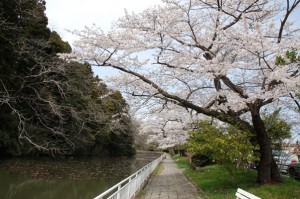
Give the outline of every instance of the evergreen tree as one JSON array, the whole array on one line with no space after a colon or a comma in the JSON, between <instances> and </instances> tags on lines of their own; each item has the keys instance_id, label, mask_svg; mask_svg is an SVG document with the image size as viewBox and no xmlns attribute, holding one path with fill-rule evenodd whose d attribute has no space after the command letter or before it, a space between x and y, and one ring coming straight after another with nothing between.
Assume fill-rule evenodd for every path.
<instances>
[{"instance_id":1,"label":"evergreen tree","mask_svg":"<svg viewBox=\"0 0 300 199\"><path fill-rule=\"evenodd\" d=\"M124 109L127 105L120 93L109 90L103 82L97 77L93 77L91 66L74 62L68 63L58 58L55 54L71 52L71 46L62 40L56 32L51 32L47 27L47 18L44 13L45 7L45 0L0 0L0 120L0 154L13 155L32 154L67 154L77 153L92 154L101 154L118 153L114 150L122 150L122 154L130 154L123 146L128 147L132 151L131 121L130 116L124 118L123 114L128 112ZM114 127L115 123L120 123L119 128ZM122 133L115 136L116 129ZM110 149L112 142L115 147ZM118 122L114 122L117 117Z\"/></svg>"}]
</instances>

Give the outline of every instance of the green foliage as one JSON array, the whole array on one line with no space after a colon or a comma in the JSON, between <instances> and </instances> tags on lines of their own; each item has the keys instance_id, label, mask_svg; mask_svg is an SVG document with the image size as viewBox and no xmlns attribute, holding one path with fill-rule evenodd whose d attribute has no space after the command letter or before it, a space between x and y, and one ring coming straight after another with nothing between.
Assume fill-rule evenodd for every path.
<instances>
[{"instance_id":1,"label":"green foliage","mask_svg":"<svg viewBox=\"0 0 300 199\"><path fill-rule=\"evenodd\" d=\"M297 54L296 50L291 50L293 51L288 51L286 52L286 56L290 61L291 62L295 62L300 60L300 56L298 56L298 52Z\"/></svg>"},{"instance_id":2,"label":"green foliage","mask_svg":"<svg viewBox=\"0 0 300 199\"><path fill-rule=\"evenodd\" d=\"M50 48L53 53L70 53L72 51L71 47L68 42L66 42L62 41L61 37L57 34L58 33L54 31L52 32L51 33L50 38L50 42L51 48Z\"/></svg>"},{"instance_id":3,"label":"green foliage","mask_svg":"<svg viewBox=\"0 0 300 199\"><path fill-rule=\"evenodd\" d=\"M300 56L298 54L297 49L293 49L290 51L288 51L284 54L286 55L281 56L277 56L275 61L276 65L285 65L289 63L294 63L298 61L300 61Z\"/></svg>"},{"instance_id":4,"label":"green foliage","mask_svg":"<svg viewBox=\"0 0 300 199\"><path fill-rule=\"evenodd\" d=\"M243 167L247 166L250 163L258 159L255 152L258 150L258 146L253 146L250 142L252 137L250 132L246 132L242 131L235 127L231 125L223 128L215 126L208 121L200 121L197 125L197 130L190 132L190 138L186 145L187 149L192 152L199 156L206 156L211 159L215 162L219 164L226 165L229 172L232 172L232 166ZM281 150L283 140L290 138L291 136L290 129L291 131L291 125L284 120L280 118L280 110L278 110L269 115L263 113L263 118L266 128L266 130L270 138L273 148L277 150Z\"/></svg>"},{"instance_id":5,"label":"green foliage","mask_svg":"<svg viewBox=\"0 0 300 199\"><path fill-rule=\"evenodd\" d=\"M187 142L186 146L188 150L196 154L204 155L209 157L217 163L221 164L226 165L230 168L232 166L242 167L246 165L256 159L253 151L258 148L249 143L251 136L249 132L243 132L232 126L225 128L218 127L213 125L208 121L199 121L197 125L197 129L189 133L190 137Z\"/></svg>"},{"instance_id":6,"label":"green foliage","mask_svg":"<svg viewBox=\"0 0 300 199\"><path fill-rule=\"evenodd\" d=\"M110 90L99 78L93 76L91 65L73 62L67 63L59 59L55 54L71 52L71 46L62 40L56 32L51 32L47 26L48 21L45 15L45 0L0 0L0 112L0 154L18 155L23 154L50 154L54 153L83 154L106 154L110 153L129 154L134 153L133 144L133 129L131 118L128 114L127 104L120 92Z\"/></svg>"},{"instance_id":7,"label":"green foliage","mask_svg":"<svg viewBox=\"0 0 300 199\"><path fill-rule=\"evenodd\" d=\"M201 154L197 154L193 155L192 159L191 157L192 165L195 167L201 167L205 166L214 164L213 163L213 159L212 161L211 157Z\"/></svg>"},{"instance_id":8,"label":"green foliage","mask_svg":"<svg viewBox=\"0 0 300 199\"><path fill-rule=\"evenodd\" d=\"M56 80L61 72L59 67L55 68L52 67L57 60L50 57L46 50L51 31L47 27L47 18L44 13L45 10L44 1L30 0L23 1L17 0L6 1L0 0L1 4L0 9L0 21L1 25L0 30L0 97L0 112L1 124L0 129L8 134L11 141L10 146L6 145L7 148L2 149L2 153L19 154L19 147L26 151L30 150L27 144L20 144L19 141L25 141L24 137L31 137L32 141L37 140L43 140L42 137L47 138L52 134L50 130L43 126L47 125L51 126L48 121L55 115L51 109L48 102L53 102L55 97L54 92L57 92L57 87L48 82ZM36 139L31 136L29 132L30 129L35 129L40 138ZM58 123L53 123L53 126L58 126ZM55 118L56 122L59 119Z\"/></svg>"},{"instance_id":9,"label":"green foliage","mask_svg":"<svg viewBox=\"0 0 300 199\"><path fill-rule=\"evenodd\" d=\"M127 113L127 103L119 92L109 90L105 84L98 77L94 77L92 71L90 64L82 64L73 62L65 66L66 72L69 79L69 83L66 89L68 91L65 99L62 99L62 104L67 107L71 106L77 115L78 119L72 123L68 128L74 130L74 134L78 128L81 128L81 137L77 135L83 142L77 153L92 154L130 155L134 153L133 144L133 133L131 117ZM73 120L71 111L65 117L69 117L69 120Z\"/></svg>"},{"instance_id":10,"label":"green foliage","mask_svg":"<svg viewBox=\"0 0 300 199\"><path fill-rule=\"evenodd\" d=\"M268 115L269 114L264 113L263 115L263 119L265 124L266 130L269 136L269 137L274 149L279 150L281 150L283 140L291 138L291 125L289 124L284 120L280 118L280 109L279 109Z\"/></svg>"},{"instance_id":11,"label":"green foliage","mask_svg":"<svg viewBox=\"0 0 300 199\"><path fill-rule=\"evenodd\" d=\"M0 130L0 148L4 148L9 146L11 142L10 143L10 138L8 133L2 130Z\"/></svg>"},{"instance_id":12,"label":"green foliage","mask_svg":"<svg viewBox=\"0 0 300 199\"><path fill-rule=\"evenodd\" d=\"M276 58L276 62L275 60L276 64L277 65L285 65L286 64L286 60L283 58L285 57L279 56L277 57Z\"/></svg>"}]
</instances>

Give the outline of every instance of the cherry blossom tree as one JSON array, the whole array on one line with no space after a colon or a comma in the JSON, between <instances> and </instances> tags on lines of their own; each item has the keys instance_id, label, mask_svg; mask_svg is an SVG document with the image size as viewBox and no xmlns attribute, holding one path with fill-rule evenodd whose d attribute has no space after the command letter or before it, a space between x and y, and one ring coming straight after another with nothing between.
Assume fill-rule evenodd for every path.
<instances>
[{"instance_id":1,"label":"cherry blossom tree","mask_svg":"<svg viewBox=\"0 0 300 199\"><path fill-rule=\"evenodd\" d=\"M148 107L152 113L165 109L169 104L175 104L195 114L203 114L252 132L256 138L253 142L257 142L260 147L260 162L258 168L258 183L281 182L281 178L276 164L272 157L272 148L259 110L276 101L284 99L286 103L294 103L290 95L299 92L299 61L282 64L278 63L278 57L282 56L291 51L296 51L300 49L299 27L295 27L289 18L299 4L300 0L251 0L247 1L237 0L163 0L164 5L150 8L139 14L133 13L127 13L114 24L111 31L106 34L99 28L93 26L82 31L74 31L80 38L75 44L75 48L72 54L64 56L104 67L111 67L123 72L120 76L114 78L114 84L125 93L135 107Z\"/></svg>"},{"instance_id":2,"label":"cherry blossom tree","mask_svg":"<svg viewBox=\"0 0 300 199\"><path fill-rule=\"evenodd\" d=\"M191 130L193 123L198 120L203 119L202 115L194 115L190 112L176 105L172 104L169 104L156 114L152 112L149 116L145 117L145 113L141 116L144 117L139 119L140 122L141 120L140 133L148 135L148 143L157 143L159 148L164 149L171 147L178 146L184 144L188 136L188 131Z\"/></svg>"}]
</instances>

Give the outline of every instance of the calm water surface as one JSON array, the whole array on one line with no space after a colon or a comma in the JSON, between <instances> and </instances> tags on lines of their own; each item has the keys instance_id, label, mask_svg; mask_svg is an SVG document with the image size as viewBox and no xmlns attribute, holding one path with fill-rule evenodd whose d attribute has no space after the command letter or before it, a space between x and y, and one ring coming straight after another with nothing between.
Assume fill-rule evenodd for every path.
<instances>
[{"instance_id":1,"label":"calm water surface","mask_svg":"<svg viewBox=\"0 0 300 199\"><path fill-rule=\"evenodd\" d=\"M97 157L86 157L84 158L70 158L58 160L48 159L50 158L34 159L23 158L3 159L0 160L0 198L3 199L89 199L93 198L112 186L113 185L132 174L155 158L138 157L129 158L127 157L115 157L111 158Z\"/></svg>"}]
</instances>

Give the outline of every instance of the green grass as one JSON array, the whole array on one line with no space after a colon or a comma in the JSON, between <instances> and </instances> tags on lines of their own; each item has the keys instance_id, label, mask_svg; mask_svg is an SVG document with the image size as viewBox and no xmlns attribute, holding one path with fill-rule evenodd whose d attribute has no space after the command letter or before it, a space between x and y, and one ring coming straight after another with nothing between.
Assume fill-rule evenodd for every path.
<instances>
[{"instance_id":1,"label":"green grass","mask_svg":"<svg viewBox=\"0 0 300 199\"><path fill-rule=\"evenodd\" d=\"M184 169L184 173L201 189L208 198L213 199L235 199L235 193L237 188L241 188L255 195L264 199L300 199L300 182L293 179L288 178L284 178L284 183L271 185L265 185L261 186L255 183L256 179L256 171L234 170L230 175L226 167L218 165L213 165L200 168L196 170L191 169L189 162L187 157L183 157L175 156L174 159L177 164L179 168Z\"/></svg>"},{"instance_id":2,"label":"green grass","mask_svg":"<svg viewBox=\"0 0 300 199\"><path fill-rule=\"evenodd\" d=\"M159 174L163 171L164 167L161 163L155 168L155 169L153 173L155 174Z\"/></svg>"}]
</instances>

